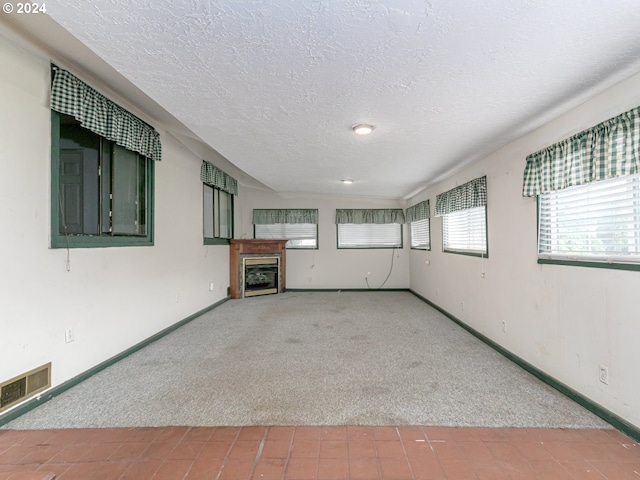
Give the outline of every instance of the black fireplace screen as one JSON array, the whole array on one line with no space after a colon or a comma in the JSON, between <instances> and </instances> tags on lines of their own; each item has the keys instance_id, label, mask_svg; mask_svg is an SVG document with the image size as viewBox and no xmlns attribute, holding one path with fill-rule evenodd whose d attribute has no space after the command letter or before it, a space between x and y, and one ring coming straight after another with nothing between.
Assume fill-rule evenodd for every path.
<instances>
[{"instance_id":1,"label":"black fireplace screen","mask_svg":"<svg viewBox=\"0 0 640 480\"><path fill-rule=\"evenodd\" d=\"M257 258L245 259L244 266L244 296L258 295L263 294L278 293L279 262L277 257L271 257L267 258Z\"/></svg>"}]
</instances>

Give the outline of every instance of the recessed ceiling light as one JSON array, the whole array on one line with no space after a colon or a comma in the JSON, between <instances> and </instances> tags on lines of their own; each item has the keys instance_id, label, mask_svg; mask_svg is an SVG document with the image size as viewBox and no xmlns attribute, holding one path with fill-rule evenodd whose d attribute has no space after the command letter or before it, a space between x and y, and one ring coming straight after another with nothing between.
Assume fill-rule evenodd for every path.
<instances>
[{"instance_id":1,"label":"recessed ceiling light","mask_svg":"<svg viewBox=\"0 0 640 480\"><path fill-rule=\"evenodd\" d=\"M353 180L349 179L344 179L343 178L342 183L347 184L352 184L353 182Z\"/></svg>"},{"instance_id":2,"label":"recessed ceiling light","mask_svg":"<svg viewBox=\"0 0 640 480\"><path fill-rule=\"evenodd\" d=\"M357 124L352 127L352 129L356 134L361 135L367 135L371 133L373 131L374 127L373 125L365 124Z\"/></svg>"}]
</instances>

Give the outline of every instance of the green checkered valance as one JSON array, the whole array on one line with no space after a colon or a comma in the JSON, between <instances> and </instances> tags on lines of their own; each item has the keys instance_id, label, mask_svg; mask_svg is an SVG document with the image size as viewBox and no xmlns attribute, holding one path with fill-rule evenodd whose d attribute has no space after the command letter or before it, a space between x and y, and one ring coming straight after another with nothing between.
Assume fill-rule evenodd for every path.
<instances>
[{"instance_id":1,"label":"green checkered valance","mask_svg":"<svg viewBox=\"0 0 640 480\"><path fill-rule=\"evenodd\" d=\"M92 88L69 72L58 67L52 65L51 109L57 112L72 116L80 122L81 126L129 150L139 153L144 156L156 160L161 160L161 147L159 135L152 127Z\"/></svg>"},{"instance_id":2,"label":"green checkered valance","mask_svg":"<svg viewBox=\"0 0 640 480\"><path fill-rule=\"evenodd\" d=\"M425 200L413 206L409 207L405 210L405 222L409 223L420 220L429 219L430 217L430 204L429 200Z\"/></svg>"},{"instance_id":3,"label":"green checkered valance","mask_svg":"<svg viewBox=\"0 0 640 480\"><path fill-rule=\"evenodd\" d=\"M640 173L640 107L637 107L571 137L528 156L524 173L523 196L535 196L543 193L564 189L570 186L587 184L592 182L625 175Z\"/></svg>"},{"instance_id":4,"label":"green checkered valance","mask_svg":"<svg viewBox=\"0 0 640 480\"><path fill-rule=\"evenodd\" d=\"M203 160L201 167L201 182L211 185L231 194L237 195L238 191L237 180L218 168L212 164Z\"/></svg>"},{"instance_id":5,"label":"green checkered valance","mask_svg":"<svg viewBox=\"0 0 640 480\"><path fill-rule=\"evenodd\" d=\"M435 216L441 216L467 209L485 206L487 203L487 193L486 176L475 179L436 196Z\"/></svg>"},{"instance_id":6,"label":"green checkered valance","mask_svg":"<svg viewBox=\"0 0 640 480\"><path fill-rule=\"evenodd\" d=\"M405 223L404 214L403 209L336 209L336 224L378 224Z\"/></svg>"},{"instance_id":7,"label":"green checkered valance","mask_svg":"<svg viewBox=\"0 0 640 480\"><path fill-rule=\"evenodd\" d=\"M318 224L318 209L253 209L253 225L279 224Z\"/></svg>"}]
</instances>

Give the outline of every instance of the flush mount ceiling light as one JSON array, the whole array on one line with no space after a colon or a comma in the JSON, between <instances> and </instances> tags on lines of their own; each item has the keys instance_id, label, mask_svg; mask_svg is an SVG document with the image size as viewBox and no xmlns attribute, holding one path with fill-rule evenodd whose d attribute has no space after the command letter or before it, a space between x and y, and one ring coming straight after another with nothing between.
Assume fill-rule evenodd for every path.
<instances>
[{"instance_id":1,"label":"flush mount ceiling light","mask_svg":"<svg viewBox=\"0 0 640 480\"><path fill-rule=\"evenodd\" d=\"M352 184L353 182L353 180L349 179L344 179L343 178L342 183L347 184Z\"/></svg>"},{"instance_id":2,"label":"flush mount ceiling light","mask_svg":"<svg viewBox=\"0 0 640 480\"><path fill-rule=\"evenodd\" d=\"M371 133L373 131L374 127L373 125L365 124L357 124L352 127L352 129L356 134L361 135L367 135Z\"/></svg>"}]
</instances>

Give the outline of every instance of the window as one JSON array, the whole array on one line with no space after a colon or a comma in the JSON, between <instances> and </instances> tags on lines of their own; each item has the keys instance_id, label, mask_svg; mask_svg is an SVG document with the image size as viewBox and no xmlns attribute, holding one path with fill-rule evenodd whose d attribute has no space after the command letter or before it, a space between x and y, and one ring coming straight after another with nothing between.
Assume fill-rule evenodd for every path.
<instances>
[{"instance_id":1,"label":"window","mask_svg":"<svg viewBox=\"0 0 640 480\"><path fill-rule=\"evenodd\" d=\"M454 212L443 216L443 248L444 252L463 253L485 256L486 258L487 253L486 207L483 206Z\"/></svg>"},{"instance_id":2,"label":"window","mask_svg":"<svg viewBox=\"0 0 640 480\"><path fill-rule=\"evenodd\" d=\"M229 239L233 238L234 214L234 195L238 195L238 187L236 179L227 174L212 164L203 160L201 166L200 178L203 183L203 232L205 245L229 244Z\"/></svg>"},{"instance_id":3,"label":"window","mask_svg":"<svg viewBox=\"0 0 640 480\"><path fill-rule=\"evenodd\" d=\"M625 263L640 264L640 173L601 181L541 194L539 198L539 214L538 253L539 259L590 262L600 262L604 264Z\"/></svg>"},{"instance_id":4,"label":"window","mask_svg":"<svg viewBox=\"0 0 640 480\"><path fill-rule=\"evenodd\" d=\"M318 249L318 209L253 209L254 238L259 239L290 239L285 246L289 249Z\"/></svg>"},{"instance_id":5,"label":"window","mask_svg":"<svg viewBox=\"0 0 640 480\"><path fill-rule=\"evenodd\" d=\"M318 249L317 224L307 223L276 223L274 224L258 224L254 225L254 238L259 239L289 239L285 246L287 249Z\"/></svg>"},{"instance_id":6,"label":"window","mask_svg":"<svg viewBox=\"0 0 640 480\"><path fill-rule=\"evenodd\" d=\"M410 223L410 241L411 239L410 247L414 249L419 249L430 250L430 222L428 218L421 220L417 220Z\"/></svg>"},{"instance_id":7,"label":"window","mask_svg":"<svg viewBox=\"0 0 640 480\"><path fill-rule=\"evenodd\" d=\"M403 244L402 239L402 224L391 223L389 224L337 224L338 247L347 249L356 248L402 248Z\"/></svg>"},{"instance_id":8,"label":"window","mask_svg":"<svg viewBox=\"0 0 640 480\"><path fill-rule=\"evenodd\" d=\"M419 249L430 250L430 200L425 200L407 208L405 212L405 221L409 223L410 237L410 247L413 249Z\"/></svg>"},{"instance_id":9,"label":"window","mask_svg":"<svg viewBox=\"0 0 640 480\"><path fill-rule=\"evenodd\" d=\"M161 159L161 147L159 135L152 127L110 100L67 71L52 65L51 108L51 248L153 245L153 177L154 161Z\"/></svg>"},{"instance_id":10,"label":"window","mask_svg":"<svg viewBox=\"0 0 640 480\"><path fill-rule=\"evenodd\" d=\"M443 251L484 257L488 256L486 211L487 199L487 188L486 177L480 177L436 196L435 215L442 217Z\"/></svg>"},{"instance_id":11,"label":"window","mask_svg":"<svg viewBox=\"0 0 640 480\"><path fill-rule=\"evenodd\" d=\"M206 245L223 244L229 244L228 240L233 238L233 195L216 187L207 184L203 184L203 212L204 242Z\"/></svg>"},{"instance_id":12,"label":"window","mask_svg":"<svg viewBox=\"0 0 640 480\"><path fill-rule=\"evenodd\" d=\"M402 225L405 221L403 209L336 209L337 237L337 247L346 249L363 248L403 248Z\"/></svg>"},{"instance_id":13,"label":"window","mask_svg":"<svg viewBox=\"0 0 640 480\"><path fill-rule=\"evenodd\" d=\"M80 122L73 117L52 111L52 247L98 247L123 245L152 245L152 195L153 161L138 153L127 149L81 126Z\"/></svg>"}]
</instances>

